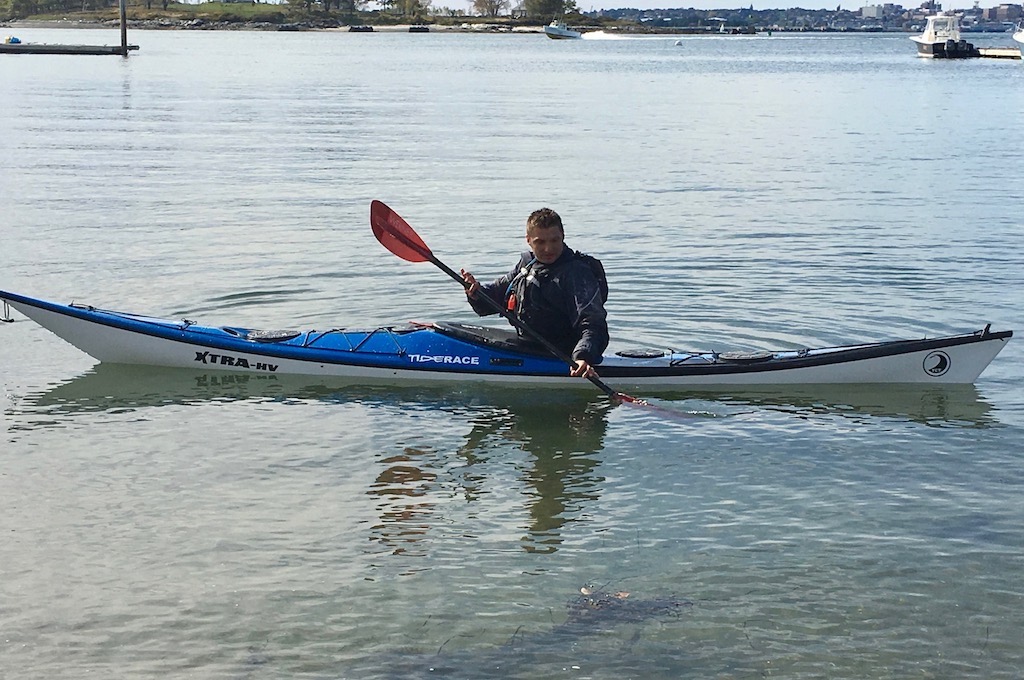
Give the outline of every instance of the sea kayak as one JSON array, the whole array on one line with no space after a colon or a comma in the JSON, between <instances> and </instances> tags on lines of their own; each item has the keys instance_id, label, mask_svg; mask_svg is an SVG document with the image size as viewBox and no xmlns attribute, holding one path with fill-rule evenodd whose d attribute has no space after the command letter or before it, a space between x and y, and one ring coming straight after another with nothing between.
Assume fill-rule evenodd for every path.
<instances>
[{"instance_id":1,"label":"sea kayak","mask_svg":"<svg viewBox=\"0 0 1024 680\"><path fill-rule=\"evenodd\" d=\"M512 330L455 323L417 323L364 329L336 328L325 330L266 330L229 326L206 326L187 319L167 319L102 309L75 303L67 305L0 291L0 300L32 320L101 362L225 371L239 373L320 376L389 383L460 382L502 383L517 386L589 387L588 382L568 376L566 364L539 348L523 344ZM597 368L602 380L614 387L651 393L728 386L765 386L876 383L972 384L1012 337L1013 331L992 331L988 326L975 332L945 337L890 341L834 347L745 352L681 351L670 349L625 350L608 355Z\"/></svg>"}]
</instances>

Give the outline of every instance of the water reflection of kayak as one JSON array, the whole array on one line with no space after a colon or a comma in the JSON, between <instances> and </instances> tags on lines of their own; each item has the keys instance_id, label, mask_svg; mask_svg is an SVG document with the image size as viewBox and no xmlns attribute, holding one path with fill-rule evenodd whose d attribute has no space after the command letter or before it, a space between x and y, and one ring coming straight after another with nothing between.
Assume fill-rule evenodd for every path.
<instances>
[{"instance_id":1,"label":"water reflection of kayak","mask_svg":"<svg viewBox=\"0 0 1024 680\"><path fill-rule=\"evenodd\" d=\"M572 392L509 390L493 385L475 385L464 389L446 384L405 386L395 385L369 385L337 378L202 371L110 364L99 364L79 376L24 398L23 406L30 410L42 410L52 415L102 412L114 410L231 401L301 400L446 409L484 408L505 412L527 425L535 420L544 424L540 431L559 430L551 424L589 422L590 416L605 411L605 401L597 394ZM893 385L881 390L872 385L822 385L764 389L744 388L665 393L661 396L678 404L679 412L720 417L755 407L802 416L889 417L931 424L976 427L993 423L992 408L973 385L953 385L930 387Z\"/></svg>"},{"instance_id":2,"label":"water reflection of kayak","mask_svg":"<svg viewBox=\"0 0 1024 680\"><path fill-rule=\"evenodd\" d=\"M365 383L417 384L428 383L496 384L527 387L548 386L590 389L587 382L569 377L564 362L540 349L523 344L511 330L450 323L437 323L355 330L264 331L232 326L203 326L188 320L168 320L74 304L65 305L0 291L0 299L73 345L102 362L198 369L265 376L284 374L342 378ZM601 378L614 388L652 394L684 389L719 389L724 386L784 386L814 384L972 384L1012 336L1012 331L991 332L988 327L973 333L938 338L890 341L828 348L746 352L682 352L670 350L621 351L605 358L598 368Z\"/></svg>"}]
</instances>

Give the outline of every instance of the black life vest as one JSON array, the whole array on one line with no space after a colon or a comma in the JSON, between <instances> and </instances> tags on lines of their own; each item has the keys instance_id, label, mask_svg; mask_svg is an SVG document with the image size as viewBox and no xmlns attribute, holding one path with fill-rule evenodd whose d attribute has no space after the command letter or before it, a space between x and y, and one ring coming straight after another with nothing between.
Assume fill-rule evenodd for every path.
<instances>
[{"instance_id":1,"label":"black life vest","mask_svg":"<svg viewBox=\"0 0 1024 680\"><path fill-rule=\"evenodd\" d=\"M577 258L585 263L591 269L598 281L600 287L603 304L607 302L609 293L609 287L606 274L603 265L599 259L585 253L577 252L576 254Z\"/></svg>"},{"instance_id":2,"label":"black life vest","mask_svg":"<svg viewBox=\"0 0 1024 680\"><path fill-rule=\"evenodd\" d=\"M577 251L573 251L574 259L582 262L590 268L598 282L603 303L607 302L609 294L609 286L605 270L601 261L596 257ZM519 271L506 290L506 303L513 293L519 277L529 276L529 270L538 260L529 253L523 253L519 267Z\"/></svg>"},{"instance_id":3,"label":"black life vest","mask_svg":"<svg viewBox=\"0 0 1024 680\"><path fill-rule=\"evenodd\" d=\"M602 303L608 299L608 284L603 266L597 258L568 249L569 256L562 255L552 266L538 263L531 253L524 253L517 272L506 290L506 309L554 344L568 353L578 340L578 333L573 324L573 319L566 313L565 300L558 296L566 291L558 282L559 277L568 273L568 269L578 263L589 268L598 282Z\"/></svg>"}]
</instances>

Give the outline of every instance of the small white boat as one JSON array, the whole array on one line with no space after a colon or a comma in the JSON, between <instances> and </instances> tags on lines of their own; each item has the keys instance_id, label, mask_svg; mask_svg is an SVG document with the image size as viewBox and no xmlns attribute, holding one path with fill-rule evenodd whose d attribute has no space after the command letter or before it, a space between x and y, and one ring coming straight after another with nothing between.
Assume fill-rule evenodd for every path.
<instances>
[{"instance_id":1,"label":"small white boat","mask_svg":"<svg viewBox=\"0 0 1024 680\"><path fill-rule=\"evenodd\" d=\"M566 23L556 20L544 27L544 32L549 38L556 39L576 39L581 38L581 32L568 29Z\"/></svg>"},{"instance_id":2,"label":"small white boat","mask_svg":"<svg viewBox=\"0 0 1024 680\"><path fill-rule=\"evenodd\" d=\"M1022 58L1024 58L1024 23L1021 23L1018 27L1016 31L1013 35L1013 39L1019 44L1021 45L1020 49Z\"/></svg>"},{"instance_id":3,"label":"small white boat","mask_svg":"<svg viewBox=\"0 0 1024 680\"><path fill-rule=\"evenodd\" d=\"M949 15L936 15L928 17L926 27L922 34L909 38L917 44L918 56L933 58L964 58L979 57L980 53L974 45L963 40L961 36L958 17Z\"/></svg>"}]
</instances>

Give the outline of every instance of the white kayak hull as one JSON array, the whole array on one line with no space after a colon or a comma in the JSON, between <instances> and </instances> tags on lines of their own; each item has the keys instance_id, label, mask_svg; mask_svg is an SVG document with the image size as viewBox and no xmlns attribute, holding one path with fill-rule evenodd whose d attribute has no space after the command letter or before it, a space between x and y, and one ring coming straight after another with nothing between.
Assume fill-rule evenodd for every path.
<instances>
[{"instance_id":1,"label":"white kayak hull","mask_svg":"<svg viewBox=\"0 0 1024 680\"><path fill-rule=\"evenodd\" d=\"M321 376L376 383L490 383L527 387L591 388L589 382L569 377L565 366L552 357L515 348L507 339L508 331L455 324L438 324L370 329L270 333L226 326L200 326L186 320L169 320L73 305L64 305L0 291L0 300L100 362L260 374ZM987 328L973 333L930 339L892 341L838 347L748 353L680 352L665 350L646 357L641 353L607 356L597 369L603 381L618 390L653 393L728 386L771 386L849 384L973 384L1012 336L1012 331L993 332Z\"/></svg>"}]
</instances>

